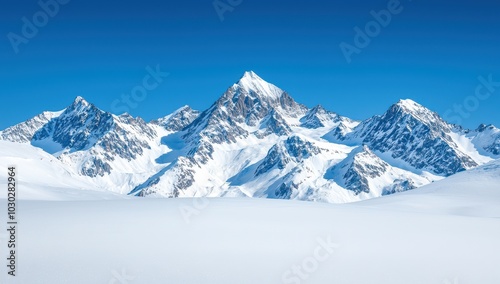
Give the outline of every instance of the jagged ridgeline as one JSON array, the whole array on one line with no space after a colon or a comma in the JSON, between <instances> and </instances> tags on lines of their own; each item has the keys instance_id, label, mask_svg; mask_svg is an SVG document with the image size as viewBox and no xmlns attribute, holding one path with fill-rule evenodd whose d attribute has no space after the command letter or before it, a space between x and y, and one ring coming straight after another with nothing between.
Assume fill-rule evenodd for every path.
<instances>
[{"instance_id":1,"label":"jagged ridgeline","mask_svg":"<svg viewBox=\"0 0 500 284\"><path fill-rule=\"evenodd\" d=\"M386 113L372 117L364 121L356 121L325 109L320 105L310 108L297 102L285 91L265 81L253 72L247 72L205 111L198 111L185 106L171 114L148 123L127 114L112 114L101 109L79 97L67 108L58 112L44 112L31 119L0 132L0 139L39 148L52 155L57 163L71 169L71 173L85 179L98 189L145 197L255 197L305 200L328 202L351 202L413 189L500 158L500 130L491 125L481 125L475 130L469 130L446 122L437 114L411 100L401 100L390 107Z\"/></svg>"}]
</instances>

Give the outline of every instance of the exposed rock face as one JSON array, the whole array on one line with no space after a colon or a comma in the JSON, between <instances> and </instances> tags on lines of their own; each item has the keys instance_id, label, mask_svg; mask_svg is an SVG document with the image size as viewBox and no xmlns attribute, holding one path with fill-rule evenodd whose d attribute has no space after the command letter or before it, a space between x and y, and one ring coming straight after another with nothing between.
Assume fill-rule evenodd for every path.
<instances>
[{"instance_id":1,"label":"exposed rock face","mask_svg":"<svg viewBox=\"0 0 500 284\"><path fill-rule=\"evenodd\" d=\"M188 106L185 106L175 111L173 114L172 114L157 120L151 122L154 124L160 125L167 130L172 131L180 131L193 122L200 114L200 112L192 109Z\"/></svg>"},{"instance_id":2,"label":"exposed rock face","mask_svg":"<svg viewBox=\"0 0 500 284\"><path fill-rule=\"evenodd\" d=\"M313 155L321 154L321 150L308 141L306 141L297 136L291 136L286 140L273 146L269 151L267 155L262 162L255 171L255 175L258 176L269 171L274 168L284 169L287 164L292 161L299 163Z\"/></svg>"},{"instance_id":3,"label":"exposed rock face","mask_svg":"<svg viewBox=\"0 0 500 284\"><path fill-rule=\"evenodd\" d=\"M396 193L414 189L417 188L417 187L411 179L407 179L401 180L403 179L397 179L399 180L395 180L393 184L384 188L383 191L382 195L387 195L394 194Z\"/></svg>"},{"instance_id":4,"label":"exposed rock face","mask_svg":"<svg viewBox=\"0 0 500 284\"><path fill-rule=\"evenodd\" d=\"M471 137L473 142L477 148L484 150L488 154L489 154L494 158L500 158L500 129L499 129L492 125L481 124L475 131L464 131L465 134Z\"/></svg>"},{"instance_id":5,"label":"exposed rock face","mask_svg":"<svg viewBox=\"0 0 500 284\"><path fill-rule=\"evenodd\" d=\"M118 157L130 161L142 155L145 149L150 149L150 141L156 137L156 132L145 122L139 118L134 118L127 114L116 116L101 110L78 96L70 107L66 108L59 116L53 118L35 132L31 140L32 145L40 147L56 154L61 160L81 164L79 172L83 175L94 177L108 175L113 169L110 163Z\"/></svg>"},{"instance_id":6,"label":"exposed rock face","mask_svg":"<svg viewBox=\"0 0 500 284\"><path fill-rule=\"evenodd\" d=\"M368 180L371 179L382 176L387 171L390 166L374 154L366 145L353 150L345 160L334 168L334 171L341 173L342 179L341 183L343 183L344 187L358 194L362 192L369 193L370 191L370 185Z\"/></svg>"},{"instance_id":7,"label":"exposed rock face","mask_svg":"<svg viewBox=\"0 0 500 284\"><path fill-rule=\"evenodd\" d=\"M356 141L369 145L370 149L384 153L388 152L395 159L401 159L417 169L424 169L439 175L448 176L458 172L472 168L478 165L471 157L461 151L450 135L453 127L445 122L435 113L410 100L402 100L390 108L384 115L373 117L359 124L353 131L338 139L344 141Z\"/></svg>"},{"instance_id":8,"label":"exposed rock face","mask_svg":"<svg viewBox=\"0 0 500 284\"><path fill-rule=\"evenodd\" d=\"M329 123L336 122L342 122L343 118L336 114L325 109L320 105L318 105L308 111L305 116L300 119L301 126L306 128L315 129L327 126Z\"/></svg>"},{"instance_id":9,"label":"exposed rock face","mask_svg":"<svg viewBox=\"0 0 500 284\"><path fill-rule=\"evenodd\" d=\"M279 136L289 135L292 131L286 117L297 118L304 115L307 111L306 107L295 102L287 93L275 86L266 82L252 72L246 72L242 78L225 92L210 108L203 112L190 124L183 129L183 138L188 146L187 157L191 158L198 163L205 164L213 158L214 144L234 143L239 139L243 139L253 135L261 139L272 134ZM185 188L179 184L178 188Z\"/></svg>"},{"instance_id":10,"label":"exposed rock face","mask_svg":"<svg viewBox=\"0 0 500 284\"><path fill-rule=\"evenodd\" d=\"M8 128L0 132L0 140L2 140L20 143L30 143L35 133L52 119L59 116L60 112L59 113L53 112L44 112L26 121L16 125Z\"/></svg>"}]
</instances>

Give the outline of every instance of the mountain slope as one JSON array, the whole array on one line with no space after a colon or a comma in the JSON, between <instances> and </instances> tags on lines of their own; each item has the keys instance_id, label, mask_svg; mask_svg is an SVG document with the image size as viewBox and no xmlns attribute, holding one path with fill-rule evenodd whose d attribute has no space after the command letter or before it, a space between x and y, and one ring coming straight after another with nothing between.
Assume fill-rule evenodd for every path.
<instances>
[{"instance_id":1,"label":"mountain slope","mask_svg":"<svg viewBox=\"0 0 500 284\"><path fill-rule=\"evenodd\" d=\"M0 140L21 143L28 143L32 140L35 133L52 119L58 117L63 111L59 112L44 112L24 122L18 124L14 126L8 128L0 132Z\"/></svg>"},{"instance_id":2,"label":"mountain slope","mask_svg":"<svg viewBox=\"0 0 500 284\"><path fill-rule=\"evenodd\" d=\"M375 151L385 153L393 159L403 161L417 170L426 170L438 175L448 176L478 166L478 162L472 159L468 153L462 152L451 136L453 128L439 117L439 115L410 100L401 100L381 116L375 116L363 122L346 135L338 135L335 139L350 143L362 143L366 144Z\"/></svg>"},{"instance_id":3,"label":"mountain slope","mask_svg":"<svg viewBox=\"0 0 500 284\"><path fill-rule=\"evenodd\" d=\"M389 207L398 210L431 214L467 216L474 217L500 218L500 208L498 205L500 198L500 160L496 160L471 170L459 173L455 175L411 191L379 199L368 200L357 203L357 206L377 207L378 208Z\"/></svg>"},{"instance_id":4,"label":"mountain slope","mask_svg":"<svg viewBox=\"0 0 500 284\"><path fill-rule=\"evenodd\" d=\"M126 114L118 116L108 113L79 97L66 109L57 113L44 113L30 120L0 132L0 139L29 144L42 149L71 169L76 178L89 178L94 187L120 193L148 197L245 197L290 199L338 203L359 201L416 188L462 171L471 169L499 157L500 131L493 126L482 126L473 132L447 123L437 114L410 100L402 100L390 107L386 113L360 122L341 116L318 105L310 109L294 100L288 93L250 71L246 73L206 110L199 112L185 106L171 114L149 123Z\"/></svg>"},{"instance_id":5,"label":"mountain slope","mask_svg":"<svg viewBox=\"0 0 500 284\"><path fill-rule=\"evenodd\" d=\"M179 131L181 130L190 124L199 116L200 112L192 109L187 105L177 110L173 113L157 120L153 121L152 120L152 124L156 124L164 128L169 131Z\"/></svg>"},{"instance_id":6,"label":"mountain slope","mask_svg":"<svg viewBox=\"0 0 500 284\"><path fill-rule=\"evenodd\" d=\"M345 159L354 148L327 142L316 135L308 136L312 132L326 133L332 129L345 126L352 129L357 123L327 111L319 106L306 111L292 100L290 105L302 115L290 114L287 109L276 103L278 96L275 92L266 93L272 86L253 91L249 85L262 87L263 83L258 78L258 84L248 84L247 80L252 79L252 73L246 73L242 79L219 99L211 108L203 113L179 135L185 148L179 156L152 178L135 188L131 194L143 196L183 197L198 196L241 196L294 199L333 202L351 202L416 188L439 178L428 173L420 174L388 165L376 180L361 186L356 185L355 179L362 180L373 179L368 172L359 172L358 177L345 181L341 179L330 178L326 171L343 171L336 164ZM267 110L258 116L254 114L255 107L248 109L231 103L245 98L245 94L254 94L260 110L267 106ZM370 158L356 163L356 167L370 162ZM251 127L248 121L252 121L259 126ZM245 90L243 95L237 92L241 89ZM303 132L303 135L292 134Z\"/></svg>"},{"instance_id":7,"label":"mountain slope","mask_svg":"<svg viewBox=\"0 0 500 284\"><path fill-rule=\"evenodd\" d=\"M165 183L178 190L185 190L195 184L195 172L199 172L197 176L210 176L212 170L206 165L214 159L214 153L217 145L235 144L239 141L246 139L258 139L265 145L267 140L276 140L276 136L285 136L292 133L291 124L298 123L299 118L307 112L307 108L295 102L286 92L271 84L266 82L253 72L245 72L241 79L227 90L211 107L203 112L190 124L182 130L182 139L185 146L185 159L177 159L164 174L170 178L164 177ZM223 175L222 177L212 179L212 183L204 179L204 191L221 186L225 183L224 179L230 178ZM199 167L206 167L209 172L201 173ZM186 177L184 172L192 172L192 174ZM186 169L186 164L193 165L190 169ZM189 196L195 193L185 193ZM162 186L157 184L155 181L154 186ZM143 188L145 184L138 187ZM170 192L167 196L171 196Z\"/></svg>"},{"instance_id":8,"label":"mountain slope","mask_svg":"<svg viewBox=\"0 0 500 284\"><path fill-rule=\"evenodd\" d=\"M0 141L0 166L5 169L12 166L16 167L18 184L19 195L22 199L35 200L68 200L74 198L76 199L88 196L102 197L105 198L110 196L107 190L97 188L91 178L78 175L76 171L53 156L39 148L33 147L27 143L21 143L5 141Z\"/></svg>"},{"instance_id":9,"label":"mountain slope","mask_svg":"<svg viewBox=\"0 0 500 284\"><path fill-rule=\"evenodd\" d=\"M487 125L481 124L475 131L466 133L467 136L471 138L471 142L475 145L477 149L480 149L483 154L491 156L493 158L500 158L500 129L499 129L492 125Z\"/></svg>"},{"instance_id":10,"label":"mountain slope","mask_svg":"<svg viewBox=\"0 0 500 284\"><path fill-rule=\"evenodd\" d=\"M341 122L343 118L336 114L325 109L320 105L318 105L308 111L300 120L300 126L307 128L314 129L320 128L333 125L334 123Z\"/></svg>"},{"instance_id":11,"label":"mountain slope","mask_svg":"<svg viewBox=\"0 0 500 284\"><path fill-rule=\"evenodd\" d=\"M393 167L374 154L365 144L353 150L346 159L336 165L327 172L327 176L335 180L341 186L352 191L357 195L361 193L370 194L374 196L379 196L391 194L408 190L414 189L420 186L427 184L430 180L418 175Z\"/></svg>"},{"instance_id":12,"label":"mountain slope","mask_svg":"<svg viewBox=\"0 0 500 284\"><path fill-rule=\"evenodd\" d=\"M82 97L77 97L74 102L57 117L52 119L34 134L31 144L53 154L61 160L75 165L81 175L93 177L109 175L113 169L112 162L119 158L126 161L135 160L138 156L142 156L145 150L152 150L150 145L156 136L155 130L148 125L141 119L136 119L127 114L116 116L101 110L86 101Z\"/></svg>"}]
</instances>

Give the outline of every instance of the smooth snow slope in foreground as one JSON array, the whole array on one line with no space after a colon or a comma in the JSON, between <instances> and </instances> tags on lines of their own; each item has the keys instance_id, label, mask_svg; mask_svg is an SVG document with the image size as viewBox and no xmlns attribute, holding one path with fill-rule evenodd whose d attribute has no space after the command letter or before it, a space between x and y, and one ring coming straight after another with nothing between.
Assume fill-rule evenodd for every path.
<instances>
[{"instance_id":1,"label":"smooth snow slope in foreground","mask_svg":"<svg viewBox=\"0 0 500 284\"><path fill-rule=\"evenodd\" d=\"M417 190L404 192L383 198L379 198L356 203L356 205L378 208L384 208L426 213L431 214L445 214L489 218L500 218L500 159L471 170L454 175L444 180L432 183Z\"/></svg>"},{"instance_id":2,"label":"smooth snow slope in foreground","mask_svg":"<svg viewBox=\"0 0 500 284\"><path fill-rule=\"evenodd\" d=\"M358 203L340 205L264 199L154 199L76 200L69 201L23 200L19 202L18 262L18 277L7 279L4 265L0 269L2 283L184 283L250 283L279 283L392 284L410 283L441 284L500 284L500 217L500 163L496 162L413 191ZM6 212L6 200L0 200L0 212ZM5 244L2 238L1 251L5 256ZM5 174L2 174L0 186L4 187ZM295 265L300 267L297 274L293 270Z\"/></svg>"}]
</instances>

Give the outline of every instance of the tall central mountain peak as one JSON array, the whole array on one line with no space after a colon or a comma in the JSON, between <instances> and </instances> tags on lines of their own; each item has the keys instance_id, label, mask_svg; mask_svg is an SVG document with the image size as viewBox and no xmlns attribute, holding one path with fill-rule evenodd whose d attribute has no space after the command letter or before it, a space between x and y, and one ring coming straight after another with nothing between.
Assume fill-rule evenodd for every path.
<instances>
[{"instance_id":1,"label":"tall central mountain peak","mask_svg":"<svg viewBox=\"0 0 500 284\"><path fill-rule=\"evenodd\" d=\"M74 100L73 105L79 105L79 104L87 106L88 104L89 106L89 102L84 99L83 97L79 96L77 96Z\"/></svg>"},{"instance_id":2,"label":"tall central mountain peak","mask_svg":"<svg viewBox=\"0 0 500 284\"><path fill-rule=\"evenodd\" d=\"M424 107L418 103L410 99L401 99L394 105L405 109L408 111L412 111L425 110L425 107Z\"/></svg>"},{"instance_id":3,"label":"tall central mountain peak","mask_svg":"<svg viewBox=\"0 0 500 284\"><path fill-rule=\"evenodd\" d=\"M233 87L235 87L243 91L245 91L249 94L253 96L257 96L261 98L278 99L281 97L284 91L272 84L267 82L260 77L252 71L247 71L241 78Z\"/></svg>"},{"instance_id":4,"label":"tall central mountain peak","mask_svg":"<svg viewBox=\"0 0 500 284\"><path fill-rule=\"evenodd\" d=\"M247 137L252 134L261 137L268 135L270 131L259 131L260 128L276 127L276 129L290 129L289 123L287 118L297 118L303 116L307 111L307 107L296 102L284 91L277 87L265 81L252 71L249 71L244 74L238 82L226 90L224 94L208 109L200 114L186 129L187 134L184 136L189 140L194 140L199 141L201 137L206 137L210 141L215 143L230 142L235 142L238 137Z\"/></svg>"},{"instance_id":5,"label":"tall central mountain peak","mask_svg":"<svg viewBox=\"0 0 500 284\"><path fill-rule=\"evenodd\" d=\"M306 107L297 103L291 98L287 92L276 86L264 80L252 71L246 71L238 82L228 89L218 102L226 105L229 100L233 101L237 107L241 107L241 104L251 107L255 105L256 107L265 109L272 108L284 112L285 115L295 117L304 113L307 109ZM294 113L294 111L299 111L299 113Z\"/></svg>"}]
</instances>

